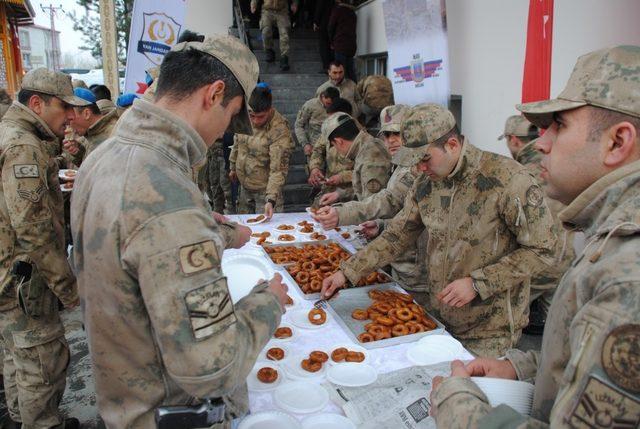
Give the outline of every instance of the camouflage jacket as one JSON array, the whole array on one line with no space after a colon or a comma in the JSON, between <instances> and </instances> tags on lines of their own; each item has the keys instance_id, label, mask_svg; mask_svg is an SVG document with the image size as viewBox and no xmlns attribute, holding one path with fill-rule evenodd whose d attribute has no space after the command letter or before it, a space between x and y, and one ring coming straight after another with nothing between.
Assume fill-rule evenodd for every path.
<instances>
[{"instance_id":1,"label":"camouflage jacket","mask_svg":"<svg viewBox=\"0 0 640 429\"><path fill-rule=\"evenodd\" d=\"M299 145L303 147L308 144L312 145L321 135L321 128L322 124L327 117L327 114L324 106L318 97L306 101L297 114L295 125L295 134Z\"/></svg>"},{"instance_id":2,"label":"camouflage jacket","mask_svg":"<svg viewBox=\"0 0 640 429\"><path fill-rule=\"evenodd\" d=\"M316 98L327 88L332 86L337 88L340 93L340 97L346 99L351 103L354 110L351 116L357 118L358 116L356 100L356 83L350 79L345 76L342 81L338 84L333 83L329 78L326 82L319 86L316 92Z\"/></svg>"},{"instance_id":3,"label":"camouflage jacket","mask_svg":"<svg viewBox=\"0 0 640 429\"><path fill-rule=\"evenodd\" d=\"M561 280L549 311L540 352L508 351L507 357L515 367L519 379L525 381L535 379L535 390L531 417L520 415L506 406L492 409L484 396L474 383L464 378L446 379L436 392L434 404L437 408L437 424L442 428L477 427L511 427L518 428L567 427L637 427L640 417L640 367L638 363L640 340L640 179L640 160L610 173L597 181L575 199L560 215L566 226L583 231L589 243Z\"/></svg>"},{"instance_id":4,"label":"camouflage jacket","mask_svg":"<svg viewBox=\"0 0 640 429\"><path fill-rule=\"evenodd\" d=\"M396 167L385 188L379 192L361 201L351 201L336 207L339 218L339 225L355 225L370 220L378 219L380 225L384 225L402 209L406 196L410 191L417 176L410 167ZM427 240L419 239L416 248L408 248L403 255L391 263L394 273L400 282L410 290L424 285L425 281L423 266L424 262L424 248Z\"/></svg>"},{"instance_id":5,"label":"camouflage jacket","mask_svg":"<svg viewBox=\"0 0 640 429\"><path fill-rule=\"evenodd\" d=\"M364 104L378 110L394 104L393 88L391 82L387 77L379 75L370 75L360 80L357 84L355 94L355 101L358 106Z\"/></svg>"},{"instance_id":6,"label":"camouflage jacket","mask_svg":"<svg viewBox=\"0 0 640 429\"><path fill-rule=\"evenodd\" d=\"M103 100L98 100L96 103L98 107L103 115L106 115L114 111L117 111L117 107L113 101L109 99L101 99Z\"/></svg>"},{"instance_id":7,"label":"camouflage jacket","mask_svg":"<svg viewBox=\"0 0 640 429\"><path fill-rule=\"evenodd\" d=\"M69 305L77 301L76 279L68 263L64 235L63 200L58 178L58 167L55 159L48 152L47 146L52 147L57 139L47 124L24 105L14 101L0 123L0 168L2 172L0 208L0 310L17 306L15 285L10 271L15 261L25 261L33 264L48 286L64 305Z\"/></svg>"},{"instance_id":8,"label":"camouflage jacket","mask_svg":"<svg viewBox=\"0 0 640 429\"><path fill-rule=\"evenodd\" d=\"M313 147L313 151L309 163L309 170L316 168L324 172L326 177L330 177L337 174L341 174L341 179L342 187L350 188L352 180L353 161L339 154L336 149L329 144L327 140L319 136L315 142Z\"/></svg>"},{"instance_id":9,"label":"camouflage jacket","mask_svg":"<svg viewBox=\"0 0 640 429\"><path fill-rule=\"evenodd\" d=\"M534 289L551 289L556 288L562 276L570 266L571 262L575 257L575 251L573 245L575 234L573 231L563 228L558 216L565 206L556 200L547 197L547 203L559 233L555 253L555 261L553 266L531 279L531 284ZM532 141L521 149L516 156L516 161L523 165L540 183L541 180L540 176L541 170L540 162L542 156L540 152L535 149L535 141Z\"/></svg>"},{"instance_id":10,"label":"camouflage jacket","mask_svg":"<svg viewBox=\"0 0 640 429\"><path fill-rule=\"evenodd\" d=\"M345 157L353 161L354 165L352 175L352 181L353 193L358 200L362 200L382 190L386 185L389 179L391 172L391 158L382 141L373 137L365 131L360 131ZM343 201L347 199L347 193L343 187L338 191Z\"/></svg>"},{"instance_id":11,"label":"camouflage jacket","mask_svg":"<svg viewBox=\"0 0 640 429\"><path fill-rule=\"evenodd\" d=\"M96 147L110 137L118 121L119 117L117 111L113 110L101 118L88 129L86 135L83 137L78 138L81 148L77 155L74 158L74 163L79 166Z\"/></svg>"},{"instance_id":12,"label":"camouflage jacket","mask_svg":"<svg viewBox=\"0 0 640 429\"><path fill-rule=\"evenodd\" d=\"M459 162L451 174L443 180L433 181L423 174L417 179L401 210L376 240L341 265L347 278L352 281L371 271L392 261L413 245L426 227L429 235L426 247L426 261L427 279L425 287L427 309L443 322L451 333L463 341L496 338L509 338L515 343L521 330L528 323L529 278L550 266L556 239L553 222L541 190L531 175L515 161L496 154L481 151L465 140ZM469 276L475 280L479 293L470 303L460 308L444 305L436 298L437 294L453 281Z\"/></svg>"},{"instance_id":13,"label":"camouflage jacket","mask_svg":"<svg viewBox=\"0 0 640 429\"><path fill-rule=\"evenodd\" d=\"M276 297L266 289L266 283L256 286L249 295L232 305L220 263L225 244L223 227L214 221L203 195L196 186L194 178L205 159L207 147L196 131L175 115L143 100L137 100L119 124L113 136L97 148L79 170L72 199L71 218L74 246L73 261L78 276L86 329L90 344L99 412L109 428L154 428L154 409L161 405L186 405L206 397L222 397L227 405L227 420L247 412L247 395L245 381L258 355L279 324L282 312Z\"/></svg>"},{"instance_id":14,"label":"camouflage jacket","mask_svg":"<svg viewBox=\"0 0 640 429\"><path fill-rule=\"evenodd\" d=\"M276 200L285 183L288 170L290 157L294 146L289 129L288 121L278 112L274 110L273 118L263 127L255 130L253 136L237 134L234 137L234 143L230 156L230 170L235 171L241 185L248 190L265 192L267 199Z\"/></svg>"}]
</instances>

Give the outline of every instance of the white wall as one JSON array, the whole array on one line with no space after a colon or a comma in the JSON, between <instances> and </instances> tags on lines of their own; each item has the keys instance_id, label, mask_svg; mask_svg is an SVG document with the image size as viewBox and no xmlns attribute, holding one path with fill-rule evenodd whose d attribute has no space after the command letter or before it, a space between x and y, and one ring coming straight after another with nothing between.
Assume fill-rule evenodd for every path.
<instances>
[{"instance_id":1,"label":"white wall","mask_svg":"<svg viewBox=\"0 0 640 429\"><path fill-rule=\"evenodd\" d=\"M525 50L527 20L529 0L447 0L448 32L451 69L451 92L463 96L463 109L462 116L463 132L476 145L484 149L507 154L507 149L495 139L502 131L506 117L518 113L513 106L520 101ZM553 43L551 97L556 96L563 88L579 55L607 46L624 43L640 45L640 26L636 23L640 13L640 0L555 0ZM383 23L382 0L375 0L358 9L358 54L383 52L387 49Z\"/></svg>"},{"instance_id":2,"label":"white wall","mask_svg":"<svg viewBox=\"0 0 640 429\"><path fill-rule=\"evenodd\" d=\"M228 29L233 23L233 17L232 0L186 0L186 28L193 31L206 35L219 34L228 34Z\"/></svg>"}]
</instances>

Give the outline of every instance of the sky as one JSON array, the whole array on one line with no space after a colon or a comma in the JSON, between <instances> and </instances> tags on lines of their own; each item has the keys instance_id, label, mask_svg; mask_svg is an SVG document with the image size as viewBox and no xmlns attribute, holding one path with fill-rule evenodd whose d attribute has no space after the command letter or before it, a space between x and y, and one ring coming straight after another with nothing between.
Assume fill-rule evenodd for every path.
<instances>
[{"instance_id":1,"label":"sky","mask_svg":"<svg viewBox=\"0 0 640 429\"><path fill-rule=\"evenodd\" d=\"M63 59L65 53L70 53L77 56L85 57L91 59L91 55L85 51L81 51L79 48L82 43L82 33L73 30L73 22L70 18L66 16L66 13L58 12L55 21L56 30L60 31L60 46ZM50 29L50 18L49 13L42 10L41 5L46 7L50 5L57 7L62 6L64 12L70 12L75 10L76 14L80 15L84 13L84 8L77 5L76 0L60 0L52 1L30 0L36 14L35 19L35 24L44 26Z\"/></svg>"}]
</instances>

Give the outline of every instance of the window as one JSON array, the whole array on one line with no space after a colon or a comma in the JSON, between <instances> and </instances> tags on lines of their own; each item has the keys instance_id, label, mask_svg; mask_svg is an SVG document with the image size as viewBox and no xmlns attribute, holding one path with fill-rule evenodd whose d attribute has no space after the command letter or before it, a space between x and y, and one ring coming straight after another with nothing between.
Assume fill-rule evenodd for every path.
<instances>
[{"instance_id":1,"label":"window","mask_svg":"<svg viewBox=\"0 0 640 429\"><path fill-rule=\"evenodd\" d=\"M387 60L388 56L386 52L384 53L369 55L358 57L358 72L359 78L369 75L386 75L387 69Z\"/></svg>"},{"instance_id":2,"label":"window","mask_svg":"<svg viewBox=\"0 0 640 429\"><path fill-rule=\"evenodd\" d=\"M23 51L22 55L22 59L23 65L24 70L28 71L32 69L33 68L31 62L31 54L29 53L24 53Z\"/></svg>"},{"instance_id":3,"label":"window","mask_svg":"<svg viewBox=\"0 0 640 429\"><path fill-rule=\"evenodd\" d=\"M28 32L24 30L20 30L19 33L19 40L21 48L21 49L30 50L30 35Z\"/></svg>"}]
</instances>

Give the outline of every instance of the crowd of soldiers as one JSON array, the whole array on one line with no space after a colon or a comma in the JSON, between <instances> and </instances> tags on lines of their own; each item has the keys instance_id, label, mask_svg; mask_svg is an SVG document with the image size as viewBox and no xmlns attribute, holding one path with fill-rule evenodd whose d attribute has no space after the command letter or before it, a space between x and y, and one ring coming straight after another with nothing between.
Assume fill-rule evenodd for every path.
<instances>
[{"instance_id":1,"label":"crowd of soldiers","mask_svg":"<svg viewBox=\"0 0 640 429\"><path fill-rule=\"evenodd\" d=\"M322 283L325 298L377 268L390 267L393 277L478 358L469 363L453 362L451 377L434 379L430 407L439 427L609 427L632 427L640 420L640 126L640 48L625 45L580 56L564 91L554 100L517 105L522 114L507 118L503 135L513 159L479 149L462 134L451 111L431 103L414 106L395 104L389 79L371 75L355 83L344 76L343 64L330 63L329 79L299 111L292 135L288 122L273 106L272 88L259 80L259 67L254 54L234 37L216 36L178 43L165 57L145 95L122 112L105 98L102 89L74 88L68 75L39 68L26 74L16 100L9 104L0 123L0 163L4 201L0 208L0 334L4 349L4 382L10 418L5 427L76 428L79 421L61 416L58 408L65 386L69 353L59 312L81 304L94 372L98 408L107 428L152 428L163 407L208 404L218 410L209 427L224 428L249 411L245 379L284 314L287 288L279 275L261 282L244 298L233 304L219 262L225 249L243 247L251 232L221 213L263 213L268 218L283 210L283 189L296 143L306 156L308 182L316 188L314 219L327 229L358 223L369 242ZM469 377L484 376L536 381L532 416L523 416L506 406L493 407ZM526 326L544 333L541 352L521 352L515 348ZM58 169L71 166L79 167L70 203L59 191ZM583 232L588 245L574 253L574 233ZM65 226L70 229L73 247L68 258Z\"/></svg>"}]
</instances>

